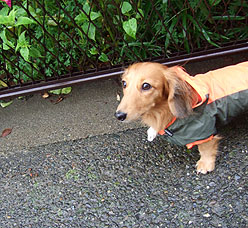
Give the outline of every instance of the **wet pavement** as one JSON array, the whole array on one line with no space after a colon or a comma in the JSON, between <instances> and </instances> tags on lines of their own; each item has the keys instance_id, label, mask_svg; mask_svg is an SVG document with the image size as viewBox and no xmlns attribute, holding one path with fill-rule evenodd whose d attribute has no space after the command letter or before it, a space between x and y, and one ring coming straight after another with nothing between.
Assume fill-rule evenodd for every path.
<instances>
[{"instance_id":1,"label":"wet pavement","mask_svg":"<svg viewBox=\"0 0 248 228\"><path fill-rule=\"evenodd\" d=\"M199 157L197 150L188 151L184 148L168 144L163 137L158 137L151 143L146 140L146 128L140 128L75 140L39 146L12 153L4 153L0 155L0 218L0 227L120 227L204 227L208 228L212 227L245 228L248 223L247 160L248 146L248 119L246 114L221 130L221 134L225 137L221 144L215 172L205 175L197 175L194 166Z\"/></svg>"},{"instance_id":2,"label":"wet pavement","mask_svg":"<svg viewBox=\"0 0 248 228\"><path fill-rule=\"evenodd\" d=\"M221 143L215 171L206 175L196 175L195 165L200 156L195 148L191 151L167 143L163 137L158 137L151 143L146 140L146 129L137 123L127 124L122 124L115 120L113 114L118 104L117 93L121 90L116 81L112 79L87 83L74 87L71 93L61 102L55 105L50 101L58 98L51 97L44 101L38 94L27 100L15 100L11 106L0 110L1 131L7 128L12 128L11 134L0 139L0 228L20 227L43 228L68 228L72 227L93 228L152 228L159 227L178 228L182 227L207 228L217 227L230 228L248 228L248 165L248 112L227 126L221 128L220 133L224 138ZM248 58L247 54L238 60L234 56L206 62L195 63L185 67L192 74L203 72L225 65L229 62L236 63Z\"/></svg>"}]
</instances>

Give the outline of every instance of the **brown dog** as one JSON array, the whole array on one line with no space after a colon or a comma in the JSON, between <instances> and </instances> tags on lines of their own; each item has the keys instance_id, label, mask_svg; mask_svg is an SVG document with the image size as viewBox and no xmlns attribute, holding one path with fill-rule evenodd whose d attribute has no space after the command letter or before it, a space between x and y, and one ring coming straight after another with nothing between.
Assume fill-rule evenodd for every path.
<instances>
[{"instance_id":1,"label":"brown dog","mask_svg":"<svg viewBox=\"0 0 248 228\"><path fill-rule=\"evenodd\" d=\"M169 142L175 143L179 145L186 145L190 148L197 144L201 156L197 164L197 172L204 174L214 170L219 140L222 138L216 135L215 120L223 118L221 122L226 123L234 116L242 111L247 110L248 104L247 98L248 92L248 62L243 63L236 65L209 72L204 75L198 75L194 77L189 76L183 69L177 66L169 68L158 63L145 62L134 64L127 68L122 76L123 92L124 95L119 105L115 114L116 118L121 121L130 121L140 119L150 127L147 132L149 141L152 141L158 134L165 135ZM240 103L233 105L233 102L228 103L237 93L241 94L243 108L240 107ZM234 74L237 79L233 82ZM222 87L229 87L233 87L223 89ZM219 111L221 106L224 109ZM228 114L224 114L223 110Z\"/></svg>"}]
</instances>

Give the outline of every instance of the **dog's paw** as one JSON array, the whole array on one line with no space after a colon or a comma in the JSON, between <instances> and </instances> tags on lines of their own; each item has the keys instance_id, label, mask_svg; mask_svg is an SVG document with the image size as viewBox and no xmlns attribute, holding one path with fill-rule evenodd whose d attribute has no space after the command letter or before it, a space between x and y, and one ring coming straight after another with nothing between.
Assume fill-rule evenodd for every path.
<instances>
[{"instance_id":1,"label":"dog's paw","mask_svg":"<svg viewBox=\"0 0 248 228\"><path fill-rule=\"evenodd\" d=\"M215 166L215 161L208 161L200 159L197 163L196 165L197 171L197 173L207 174L205 173L210 172L214 170Z\"/></svg>"},{"instance_id":2,"label":"dog's paw","mask_svg":"<svg viewBox=\"0 0 248 228\"><path fill-rule=\"evenodd\" d=\"M151 127L147 130L147 140L151 142L151 141L155 140L154 139L157 135L157 134L156 130Z\"/></svg>"}]
</instances>

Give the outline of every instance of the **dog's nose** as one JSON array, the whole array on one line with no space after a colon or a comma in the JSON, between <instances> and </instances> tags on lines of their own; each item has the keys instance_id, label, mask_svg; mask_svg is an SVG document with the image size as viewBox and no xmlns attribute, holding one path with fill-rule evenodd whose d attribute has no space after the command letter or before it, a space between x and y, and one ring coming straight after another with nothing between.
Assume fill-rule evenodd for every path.
<instances>
[{"instance_id":1,"label":"dog's nose","mask_svg":"<svg viewBox=\"0 0 248 228\"><path fill-rule=\"evenodd\" d=\"M115 116L118 120L123 121L126 119L127 114L123 112L119 111L118 110L115 114Z\"/></svg>"}]
</instances>

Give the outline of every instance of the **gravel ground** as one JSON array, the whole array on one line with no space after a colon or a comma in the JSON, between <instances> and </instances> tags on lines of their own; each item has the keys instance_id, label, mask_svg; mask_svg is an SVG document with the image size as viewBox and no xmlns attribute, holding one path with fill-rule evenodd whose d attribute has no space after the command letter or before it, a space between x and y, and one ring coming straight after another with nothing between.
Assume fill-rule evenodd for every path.
<instances>
[{"instance_id":1,"label":"gravel ground","mask_svg":"<svg viewBox=\"0 0 248 228\"><path fill-rule=\"evenodd\" d=\"M246 114L221 130L225 138L221 143L216 170L208 175L197 175L194 166L199 157L196 150L188 151L184 148L169 145L162 137L158 137L154 142L150 143L146 140L146 128L141 128L69 141L39 146L24 150L5 153L0 154L0 227L37 227L41 228L70 227L120 227L124 228L149 227L218 227L245 228L248 224L247 160L248 142L248 115Z\"/></svg>"}]
</instances>

